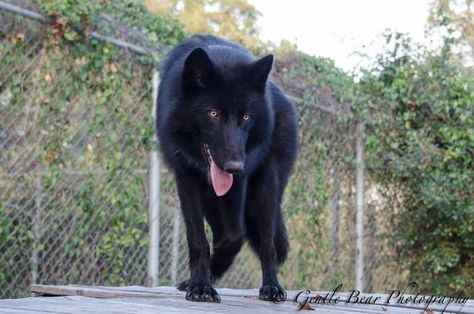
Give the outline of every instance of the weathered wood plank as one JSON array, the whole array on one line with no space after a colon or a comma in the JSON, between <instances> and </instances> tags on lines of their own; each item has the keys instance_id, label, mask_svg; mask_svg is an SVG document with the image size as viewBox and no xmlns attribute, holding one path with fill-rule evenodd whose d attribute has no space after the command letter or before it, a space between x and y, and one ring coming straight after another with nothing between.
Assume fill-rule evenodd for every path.
<instances>
[{"instance_id":1,"label":"weathered wood plank","mask_svg":"<svg viewBox=\"0 0 474 314\"><path fill-rule=\"evenodd\" d=\"M54 295L60 297L39 297L10 300L0 300L0 313L67 313L146 313L240 313L244 314L263 313L295 313L298 306L293 300L298 291L288 291L288 301L278 304L257 300L258 289L217 289L223 301L219 304L211 303L190 302L185 300L185 293L180 291L173 287L158 287L150 288L134 286L130 287L61 286L33 285L31 291L41 295ZM308 311L312 313L345 314L350 313L392 313L396 314L417 313L423 313L426 305L409 304L405 305L395 304L385 304L381 301L375 304L353 304L344 302L349 296L348 291L336 294L342 298L338 304L310 304L316 312ZM474 314L474 301L470 301L462 307L451 305L445 312L453 312ZM444 306L433 304L428 307L436 313L441 313ZM324 296L330 292L324 291L311 292L310 296ZM360 294L367 296L380 296L384 302L388 295L380 294Z\"/></svg>"},{"instance_id":2,"label":"weathered wood plank","mask_svg":"<svg viewBox=\"0 0 474 314\"><path fill-rule=\"evenodd\" d=\"M0 301L0 313L9 313L13 314L34 312L39 313L57 313L78 314L89 313L93 314L106 313L115 313L119 314L132 313L152 314L161 313L181 313L198 314L221 313L251 314L262 313L296 313L296 305L292 303L274 304L270 302L241 300L243 298L235 297L223 297L221 304L209 303L190 302L183 299L179 300L163 299L101 299L79 296L69 296L67 297L53 297L30 298L11 300L4 300ZM350 307L326 305L314 305L315 313L341 314L354 313L384 313L403 314L414 313L412 309L404 308L400 309L396 308L387 308L385 311L381 308L377 308L358 306Z\"/></svg>"},{"instance_id":3,"label":"weathered wood plank","mask_svg":"<svg viewBox=\"0 0 474 314\"><path fill-rule=\"evenodd\" d=\"M97 287L75 286L64 286L42 285L31 285L30 292L38 294L40 296L82 296L96 298L102 298L106 299L111 298L124 298L128 297L133 298L165 298L169 295L173 297L172 293L148 291L140 289L124 289L113 287Z\"/></svg>"},{"instance_id":4,"label":"weathered wood plank","mask_svg":"<svg viewBox=\"0 0 474 314\"><path fill-rule=\"evenodd\" d=\"M73 285L69 286L31 285L31 292L37 293L41 295L70 296L84 296L98 298L150 298L163 299L184 300L185 293L180 291L173 287L155 287L151 288L138 286L120 287L97 287ZM474 313L474 301L467 302L466 304L451 304L448 306L441 304L432 304L427 307L425 303L419 304L410 303L406 304L400 304L393 300L387 304L388 294L371 294L363 293L358 297L379 297L378 301L371 304L356 304L344 302L351 297L351 292L338 292L337 294L342 300L337 304L314 305L312 306L338 307L351 308L355 310L360 307L365 311L371 307L375 307L379 309L395 308L424 310L428 308L434 311L441 311L446 310L451 312L468 313ZM250 300L255 299L258 295L258 289L232 289L222 288L217 290L221 297L226 296L245 298ZM288 298L286 303L293 303L295 309L297 307L296 303L292 302L298 291L288 291ZM314 296L318 295L323 296L330 295L330 291L319 291L313 292L308 296ZM305 299L303 294L300 300ZM411 296L407 294L405 297Z\"/></svg>"}]
</instances>

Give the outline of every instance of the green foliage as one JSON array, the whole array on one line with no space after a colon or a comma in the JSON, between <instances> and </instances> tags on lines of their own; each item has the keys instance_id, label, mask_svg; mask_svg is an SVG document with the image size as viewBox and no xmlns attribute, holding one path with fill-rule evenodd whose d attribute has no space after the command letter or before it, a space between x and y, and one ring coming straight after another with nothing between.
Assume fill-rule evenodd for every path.
<instances>
[{"instance_id":1,"label":"green foliage","mask_svg":"<svg viewBox=\"0 0 474 314\"><path fill-rule=\"evenodd\" d=\"M155 60L137 59L106 43L90 39L90 32L100 27L100 34L116 36L116 25L101 25L101 15L106 13L121 23L125 23L139 29L149 43L173 45L182 39L184 34L176 22L150 14L140 1L59 1L38 1L41 12L54 18L54 25L43 35L33 34L39 24L29 25L27 20L14 18L3 21L6 30L24 24L25 29L0 34L0 53L3 57L0 69L0 75L6 79L0 89L2 114L0 123L6 123L6 138L13 138L22 131L29 140L24 143L27 154L7 146L2 160L18 161L0 165L0 188L2 192L0 203L0 246L2 250L0 281L3 287L19 282L20 276L28 285L31 250L24 249L35 247L38 253L39 264L38 275L44 283L82 282L85 264L97 273L97 283L114 285L136 283L132 276L140 278L145 285L146 259L131 265L126 257L132 249L138 252L145 252L148 245L145 176L141 171L147 168L148 152L157 144L153 142L154 125L151 114L152 102L151 76L154 68L148 65ZM47 269L53 264L46 262L52 253L58 251L55 262L70 265L68 270ZM39 229L33 233L32 228L34 218ZM14 200L16 208L4 200ZM20 178L9 175L21 173Z\"/></svg>"},{"instance_id":2,"label":"green foliage","mask_svg":"<svg viewBox=\"0 0 474 314\"><path fill-rule=\"evenodd\" d=\"M150 45L162 46L163 45L175 45L184 37L184 33L178 22L169 18L164 18L151 13L144 5L142 1L132 0L113 1L103 0L84 1L76 0L60 1L62 0L38 0L41 11L54 19L54 33L60 38L79 43L87 43L90 39L90 32L100 27L102 17L105 13L121 24L100 30L102 35L108 35L115 36L118 28L122 26L126 25L126 31L130 31L130 27L136 28L145 38Z\"/></svg>"},{"instance_id":3,"label":"green foliage","mask_svg":"<svg viewBox=\"0 0 474 314\"><path fill-rule=\"evenodd\" d=\"M410 279L422 283L425 292L444 294L462 293L468 295L474 291L474 247L473 166L474 136L473 129L474 77L472 72L457 65L452 58L453 39L448 36L440 52L422 52L415 50L403 36L387 37L387 44L394 47L392 51L382 56L373 71L367 71L361 80L359 93L356 102L371 128L366 139L369 156L367 163L374 167L373 174L377 179L377 184L393 187L399 191L403 210L399 213L388 210L396 218L398 229L393 240L398 242L400 256L410 269Z\"/></svg>"},{"instance_id":4,"label":"green foliage","mask_svg":"<svg viewBox=\"0 0 474 314\"><path fill-rule=\"evenodd\" d=\"M308 285L314 282L316 270L324 271L327 260L310 252L327 252L328 239L323 228L331 190L331 162L347 167L353 166L354 122L362 118L367 124L365 143L367 152L366 161L372 184L379 190L392 191L383 200L385 217L377 217L377 223L393 222L387 231L380 231L400 257L396 264L406 266L410 272L408 278L422 284L424 293L472 295L474 287L474 243L473 168L474 134L473 129L474 77L471 70L461 67L452 53L458 43L450 36L454 33L448 28L444 48L433 53L412 44L409 39L399 34L387 34L387 52L379 56L376 65L364 71L359 83L337 69L331 61L312 57L294 51L279 56L274 75L291 95L300 95L307 103L297 104L300 121L300 155L294 177L290 184L285 209L289 217L290 236L297 224L302 234L312 234L316 239L306 239L298 254L302 264L299 284ZM329 108L340 113L334 122L331 115L320 117L313 105ZM345 284L352 285L346 273L341 279ZM343 174L344 183L350 185L352 178ZM294 223L295 216L307 224ZM294 235L299 240L302 235Z\"/></svg>"}]
</instances>

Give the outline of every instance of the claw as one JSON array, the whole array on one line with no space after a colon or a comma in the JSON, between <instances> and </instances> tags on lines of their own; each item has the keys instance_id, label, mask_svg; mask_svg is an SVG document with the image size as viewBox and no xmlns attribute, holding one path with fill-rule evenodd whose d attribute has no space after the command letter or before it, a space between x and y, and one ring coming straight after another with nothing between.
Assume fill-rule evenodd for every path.
<instances>
[{"instance_id":1,"label":"claw","mask_svg":"<svg viewBox=\"0 0 474 314\"><path fill-rule=\"evenodd\" d=\"M216 290L212 288L213 287L207 284L189 284L188 287L186 295L186 300L201 302L211 302L220 303L221 300Z\"/></svg>"},{"instance_id":2,"label":"claw","mask_svg":"<svg viewBox=\"0 0 474 314\"><path fill-rule=\"evenodd\" d=\"M261 300L268 301L272 301L275 303L280 303L285 301L287 297L287 293L278 285L265 285L260 288L259 295L259 299Z\"/></svg>"}]
</instances>

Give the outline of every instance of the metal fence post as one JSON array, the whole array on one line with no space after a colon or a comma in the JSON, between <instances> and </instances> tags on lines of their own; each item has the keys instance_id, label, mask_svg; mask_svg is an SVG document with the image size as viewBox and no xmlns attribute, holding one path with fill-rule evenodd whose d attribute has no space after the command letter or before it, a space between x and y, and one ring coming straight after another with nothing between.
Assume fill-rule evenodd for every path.
<instances>
[{"instance_id":1,"label":"metal fence post","mask_svg":"<svg viewBox=\"0 0 474 314\"><path fill-rule=\"evenodd\" d=\"M35 179L36 188L34 212L32 222L32 229L33 237L31 259L30 258L31 268L31 283L34 284L38 283L39 259L39 253L38 249L41 236L40 234L41 230L40 224L41 222L42 195L42 191L40 174L38 173Z\"/></svg>"},{"instance_id":2,"label":"metal fence post","mask_svg":"<svg viewBox=\"0 0 474 314\"><path fill-rule=\"evenodd\" d=\"M336 281L338 266L339 244L339 226L340 212L339 214L340 206L340 166L338 162L336 162L333 167L334 167L333 180L333 190L331 196L332 223L331 234L331 264L330 268L331 276L331 280Z\"/></svg>"},{"instance_id":3,"label":"metal fence post","mask_svg":"<svg viewBox=\"0 0 474 314\"><path fill-rule=\"evenodd\" d=\"M160 162L157 151L153 149L150 153L150 166L149 189L149 231L150 237L148 251L148 286L159 286L159 261L160 213ZM153 79L153 100L152 113L154 124L156 119L156 105L158 92L159 78L158 72L154 70ZM157 141L156 132L154 132L154 140Z\"/></svg>"},{"instance_id":4,"label":"metal fence post","mask_svg":"<svg viewBox=\"0 0 474 314\"><path fill-rule=\"evenodd\" d=\"M174 217L173 226L173 234L172 243L171 266L171 280L174 286L175 285L177 284L177 276L179 257L180 235L180 208L176 208Z\"/></svg>"},{"instance_id":5,"label":"metal fence post","mask_svg":"<svg viewBox=\"0 0 474 314\"><path fill-rule=\"evenodd\" d=\"M356 259L355 263L356 271L356 289L362 292L364 289L364 238L363 240L364 232L364 167L365 169L364 160L364 152L363 139L365 128L365 124L360 121L357 127L356 150L356 251Z\"/></svg>"}]
</instances>

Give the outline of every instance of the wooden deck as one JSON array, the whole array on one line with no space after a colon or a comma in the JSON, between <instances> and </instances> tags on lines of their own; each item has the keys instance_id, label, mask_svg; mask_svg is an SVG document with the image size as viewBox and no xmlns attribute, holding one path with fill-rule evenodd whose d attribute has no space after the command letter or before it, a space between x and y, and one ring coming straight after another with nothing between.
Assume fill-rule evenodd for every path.
<instances>
[{"instance_id":1,"label":"wooden deck","mask_svg":"<svg viewBox=\"0 0 474 314\"><path fill-rule=\"evenodd\" d=\"M0 313L10 314L27 313L133 313L153 314L160 313L240 313L244 314L263 313L297 313L298 303L293 301L298 291L289 291L287 301L277 304L258 300L258 290L228 289L217 289L222 299L221 303L206 303L185 301L185 293L179 291L173 287L162 287L150 288L134 286L128 287L59 286L33 285L30 290L40 297L0 300ZM394 313L398 314L407 313L443 313L457 313L474 314L474 300L456 304L452 303L446 307L447 299L444 304L430 304L427 308L426 303L419 304L413 303L399 304L393 299L387 304L388 294L362 294L358 296L372 297L373 304L363 304L345 303L350 296L349 292L340 292L336 294L341 298L336 304L321 304L328 292L327 302L331 292L312 291L309 296L318 298L319 304L310 304L309 308L302 309L299 313L327 313L331 314L364 313ZM301 294L299 300L304 300Z\"/></svg>"}]
</instances>

